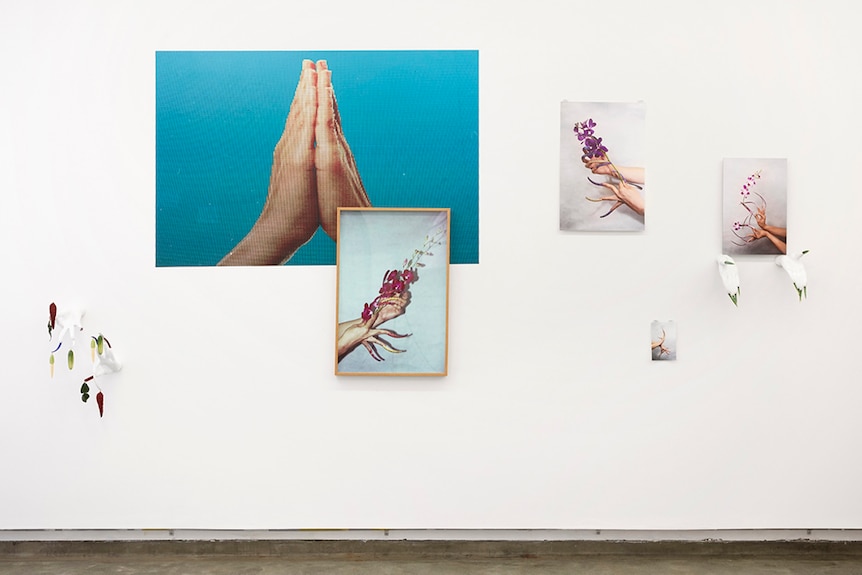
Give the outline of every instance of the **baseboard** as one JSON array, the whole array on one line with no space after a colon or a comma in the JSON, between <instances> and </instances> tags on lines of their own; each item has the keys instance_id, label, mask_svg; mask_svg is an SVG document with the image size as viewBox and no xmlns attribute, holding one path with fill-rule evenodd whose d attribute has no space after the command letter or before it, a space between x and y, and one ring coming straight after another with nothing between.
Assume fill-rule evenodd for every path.
<instances>
[{"instance_id":1,"label":"baseboard","mask_svg":"<svg viewBox=\"0 0 862 575\"><path fill-rule=\"evenodd\" d=\"M762 558L772 557L817 559L862 558L862 542L856 541L583 541L572 540L545 541L403 540L232 540L66 541L0 541L0 557L41 558L127 556L150 557L224 556L237 557L280 557L309 560L313 558L362 560L401 559L485 559L574 557L623 555L648 557L652 556Z\"/></svg>"},{"instance_id":2,"label":"baseboard","mask_svg":"<svg viewBox=\"0 0 862 575\"><path fill-rule=\"evenodd\" d=\"M37 530L0 530L0 542L195 542L248 541L252 542L305 541L397 541L528 542L658 542L713 543L718 542L862 542L862 529L761 529L739 530L525 530L506 529L486 530L461 529L429 530L378 529L254 530L167 529Z\"/></svg>"}]
</instances>

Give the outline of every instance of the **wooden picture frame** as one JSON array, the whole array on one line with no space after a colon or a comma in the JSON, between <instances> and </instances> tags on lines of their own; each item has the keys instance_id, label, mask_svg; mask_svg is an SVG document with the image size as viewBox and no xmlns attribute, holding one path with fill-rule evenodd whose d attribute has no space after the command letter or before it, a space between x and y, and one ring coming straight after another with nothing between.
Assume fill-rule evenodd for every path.
<instances>
[{"instance_id":1,"label":"wooden picture frame","mask_svg":"<svg viewBox=\"0 0 862 575\"><path fill-rule=\"evenodd\" d=\"M450 237L450 208L338 208L335 375L443 376L448 373L448 300Z\"/></svg>"}]
</instances>

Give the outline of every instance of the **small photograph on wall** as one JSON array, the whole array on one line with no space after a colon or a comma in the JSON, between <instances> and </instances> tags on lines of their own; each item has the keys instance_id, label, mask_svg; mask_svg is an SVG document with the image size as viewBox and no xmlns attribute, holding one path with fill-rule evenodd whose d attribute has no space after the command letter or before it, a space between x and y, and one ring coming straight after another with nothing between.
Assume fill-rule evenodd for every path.
<instances>
[{"instance_id":1,"label":"small photograph on wall","mask_svg":"<svg viewBox=\"0 0 862 575\"><path fill-rule=\"evenodd\" d=\"M723 197L722 252L731 255L769 254L774 255L786 253L787 232L787 159L734 158L723 160Z\"/></svg>"},{"instance_id":2,"label":"small photograph on wall","mask_svg":"<svg viewBox=\"0 0 862 575\"><path fill-rule=\"evenodd\" d=\"M560 128L560 230L568 231L643 231L645 226L645 107L643 103L587 103L562 101L561 105Z\"/></svg>"},{"instance_id":3,"label":"small photograph on wall","mask_svg":"<svg viewBox=\"0 0 862 575\"><path fill-rule=\"evenodd\" d=\"M453 264L478 264L478 117L479 59L477 50L312 50L304 51L158 51L155 55L155 266L335 265L336 261L337 207L412 207L458 206L451 253Z\"/></svg>"},{"instance_id":4,"label":"small photograph on wall","mask_svg":"<svg viewBox=\"0 0 862 575\"><path fill-rule=\"evenodd\" d=\"M677 358L677 330L675 321L666 321L654 320L651 324L651 356L653 361L675 361Z\"/></svg>"},{"instance_id":5,"label":"small photograph on wall","mask_svg":"<svg viewBox=\"0 0 862 575\"><path fill-rule=\"evenodd\" d=\"M450 209L343 209L338 210L337 279L336 375L446 375L448 354L448 290Z\"/></svg>"}]
</instances>

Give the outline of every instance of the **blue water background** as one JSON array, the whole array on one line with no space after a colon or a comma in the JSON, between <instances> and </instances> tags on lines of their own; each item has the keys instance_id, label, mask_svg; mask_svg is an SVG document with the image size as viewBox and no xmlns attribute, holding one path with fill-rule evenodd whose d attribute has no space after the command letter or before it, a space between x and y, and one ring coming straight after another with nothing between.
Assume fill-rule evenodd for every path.
<instances>
[{"instance_id":1,"label":"blue water background","mask_svg":"<svg viewBox=\"0 0 862 575\"><path fill-rule=\"evenodd\" d=\"M478 263L478 51L190 52L156 52L156 266L213 266L243 238L257 219L267 195L273 148L280 137L299 77L302 59L328 60L344 131L373 207L451 207L451 263ZM335 243L319 228L314 237L294 255L287 265L335 264Z\"/></svg>"}]
</instances>

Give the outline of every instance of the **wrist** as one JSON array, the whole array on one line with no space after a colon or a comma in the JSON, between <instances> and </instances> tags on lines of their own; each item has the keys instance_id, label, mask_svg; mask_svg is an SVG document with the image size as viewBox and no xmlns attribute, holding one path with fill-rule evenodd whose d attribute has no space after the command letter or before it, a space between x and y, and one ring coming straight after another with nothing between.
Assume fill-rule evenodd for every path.
<instances>
[{"instance_id":1,"label":"wrist","mask_svg":"<svg viewBox=\"0 0 862 575\"><path fill-rule=\"evenodd\" d=\"M363 321L362 318L358 318L337 325L337 340L336 347L339 361L359 345L368 330L362 328Z\"/></svg>"},{"instance_id":2,"label":"wrist","mask_svg":"<svg viewBox=\"0 0 862 575\"><path fill-rule=\"evenodd\" d=\"M285 227L273 217L267 217L265 210L247 234L230 253L223 258L219 265L280 265L287 261L305 242L298 238L290 227Z\"/></svg>"}]
</instances>

